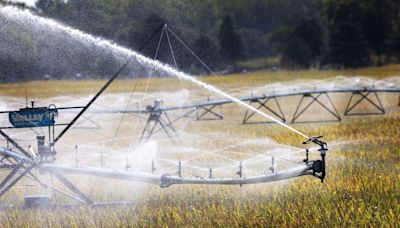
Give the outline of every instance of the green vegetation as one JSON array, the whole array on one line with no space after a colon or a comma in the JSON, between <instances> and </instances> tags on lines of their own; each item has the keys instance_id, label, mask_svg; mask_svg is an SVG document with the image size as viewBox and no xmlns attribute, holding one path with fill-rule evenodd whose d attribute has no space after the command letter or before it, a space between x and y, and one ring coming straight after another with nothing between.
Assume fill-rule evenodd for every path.
<instances>
[{"instance_id":1,"label":"green vegetation","mask_svg":"<svg viewBox=\"0 0 400 228\"><path fill-rule=\"evenodd\" d=\"M162 1L153 0L149 1L137 1L120 0L113 2L98 0L72 0L65 3L58 0L42 0L37 4L44 14L64 21L86 31L116 40L123 44L127 44L132 48L138 48L149 35L161 23L167 23L181 34L191 45L198 44L197 40L206 38L219 48L212 53L220 57L213 60L219 62L216 67L223 68L224 64L239 60L243 58L250 59L268 56L281 56L282 65L291 69L315 67L328 64L340 67L352 68L374 64L379 65L393 60L389 57L397 57L397 42L396 37L400 36L399 26L400 18L397 12L400 6L397 1L375 0L365 0L359 1L353 0L327 1L306 0L302 1L292 0L254 0L245 2L239 1L187 1L183 2L174 0Z\"/></svg>"},{"instance_id":2,"label":"green vegetation","mask_svg":"<svg viewBox=\"0 0 400 228\"><path fill-rule=\"evenodd\" d=\"M37 4L37 10L40 15L56 19L73 27L114 41L135 50L139 49L162 24L166 23L215 71L229 69L238 71L245 67L241 62L256 59L277 58L281 63L272 65L287 69L328 68L355 68L397 63L400 55L400 17L398 13L400 6L399 1L373 0L324 0L261 0L241 1L207 0L203 1L155 0L118 0L114 1L98 0L40 0ZM30 61L19 62L12 58L0 56L0 76L20 81L38 79L47 73L59 78L65 78L80 72L88 76L96 75L103 76L107 75L112 67L117 65L114 60L93 59L82 53L73 57L82 65L70 72L49 70L44 66L38 66ZM203 75L207 71L190 56L186 49L173 39L172 43L180 70ZM161 44L158 57L160 61L173 65L168 44ZM154 39L142 48L140 52L153 59L159 39ZM38 75L26 75L28 71ZM9 67L18 64L20 68ZM272 67L268 64L261 67ZM157 38L162 34L159 30ZM26 48L27 54L32 54Z\"/></svg>"}]
</instances>

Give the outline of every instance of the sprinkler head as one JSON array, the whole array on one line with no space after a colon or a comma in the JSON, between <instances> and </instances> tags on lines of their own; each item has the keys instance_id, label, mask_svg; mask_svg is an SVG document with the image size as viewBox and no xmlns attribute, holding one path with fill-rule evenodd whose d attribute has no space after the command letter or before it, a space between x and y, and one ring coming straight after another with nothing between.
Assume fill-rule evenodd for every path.
<instances>
[{"instance_id":1,"label":"sprinkler head","mask_svg":"<svg viewBox=\"0 0 400 228\"><path fill-rule=\"evenodd\" d=\"M325 164L325 159L326 153L328 150L327 143L320 140L323 136L317 136L315 137L311 137L306 141L302 143L304 144L308 144L312 142L320 146L321 147L317 150L319 151L321 156L321 160L314 161L312 167L313 175L321 179L321 181L322 183L326 175Z\"/></svg>"}]
</instances>

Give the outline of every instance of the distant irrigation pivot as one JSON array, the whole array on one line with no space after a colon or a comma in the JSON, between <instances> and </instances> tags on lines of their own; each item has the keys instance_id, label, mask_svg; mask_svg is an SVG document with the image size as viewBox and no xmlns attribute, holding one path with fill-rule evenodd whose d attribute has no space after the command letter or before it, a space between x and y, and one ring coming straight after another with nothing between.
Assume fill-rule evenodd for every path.
<instances>
[{"instance_id":1,"label":"distant irrigation pivot","mask_svg":"<svg viewBox=\"0 0 400 228\"><path fill-rule=\"evenodd\" d=\"M162 187L166 187L176 184L209 184L238 185L262 183L287 179L307 175L313 176L323 181L325 177L325 156L328 149L326 143L320 140L322 136L314 137L309 137L305 134L237 98L215 87L198 80L169 66L145 57L127 48L123 47L104 39L95 37L59 23L53 20L37 16L28 11L8 6L0 8L0 15L21 24L29 24L33 26L41 26L53 32L61 33L78 42L85 43L110 51L122 62L129 61L164 75L171 75L190 82L197 86L219 95L230 101L254 112L276 123L305 138L304 144L317 144L321 156L321 160L309 160L309 150L305 149L305 158L298 167L284 171L278 171L275 167L274 157L271 162L270 173L264 173L253 176L243 176L243 167L240 161L238 178L222 178L214 176L211 168L208 177L182 177L182 165L179 161L176 173L153 173L129 172L125 170L119 170L56 164L56 145L61 137L69 131L74 124L121 73L128 64L123 65L85 106L75 107L64 107L59 109L81 109L78 113L70 122L58 124L55 119L58 115L58 109L54 104L46 107L27 106L18 110L8 110L0 112L10 116L9 122L12 126L1 128L0 135L4 137L7 142L7 147L0 147L0 169L10 172L0 183L0 197L9 191L23 177L30 178L44 187L82 203L93 204L92 200L63 175L68 174L85 175L156 184ZM37 135L37 152L24 149L13 137L8 135L5 130L28 128L31 129L38 128L42 130L43 135ZM35 169L45 171L68 189L69 193L59 189L51 184L44 183L33 171ZM62 131L55 137L55 127L63 127ZM48 142L42 128L48 129ZM12 144L16 151L8 147ZM151 171L156 170L152 163Z\"/></svg>"},{"instance_id":2,"label":"distant irrigation pivot","mask_svg":"<svg viewBox=\"0 0 400 228\"><path fill-rule=\"evenodd\" d=\"M373 86L361 85L363 86L346 85L329 88L301 88L278 91L267 89L265 93L255 94L248 96L243 96L236 98L243 102L246 102L254 108L246 110L242 122L244 124L253 124L270 123L272 122L258 121L253 120L254 109L263 109L268 111L282 122L291 123L310 123L323 122L342 121L345 116L383 115L387 112L380 97L383 94L400 94L400 88L392 84L396 83L388 83L388 85ZM170 127L176 122L195 114L197 120L224 120L223 112L215 110L218 106L222 111L223 106L232 104L234 102L230 99L205 100L187 104L172 106L161 106L161 101L155 101L153 105L143 109L108 110L100 111L98 113L132 113L153 116L148 118L148 122L153 121L161 120L163 115L175 111L182 110L185 112L172 120L165 120ZM280 99L291 97L293 101L298 100L293 113L282 111L286 103L281 103ZM331 97L332 94L336 94L341 95L343 100L348 100L342 115ZM313 117L306 122L303 117L310 113L312 107L325 112L317 118ZM149 138L153 135L154 131L146 131L150 133L145 138ZM156 129L155 131L167 130L161 127ZM287 120L288 114L292 116L291 120ZM143 134L141 138L145 137Z\"/></svg>"}]
</instances>

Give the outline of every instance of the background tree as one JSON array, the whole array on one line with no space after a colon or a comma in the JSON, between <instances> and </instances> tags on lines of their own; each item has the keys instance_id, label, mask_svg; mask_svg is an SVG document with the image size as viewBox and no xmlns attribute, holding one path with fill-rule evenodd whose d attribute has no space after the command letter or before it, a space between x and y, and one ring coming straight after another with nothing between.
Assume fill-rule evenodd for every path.
<instances>
[{"instance_id":1,"label":"background tree","mask_svg":"<svg viewBox=\"0 0 400 228\"><path fill-rule=\"evenodd\" d=\"M35 4L37 9L41 12L48 12L49 9L55 4L54 0L38 0Z\"/></svg>"},{"instance_id":2,"label":"background tree","mask_svg":"<svg viewBox=\"0 0 400 228\"><path fill-rule=\"evenodd\" d=\"M200 59L210 67L212 68L212 70L217 67L216 65L216 61L218 57L218 51L217 47L211 40L211 39L203 35L198 38L193 44L193 48L194 52L198 55ZM207 72L203 65L196 60L196 66L201 72L209 74L211 72Z\"/></svg>"},{"instance_id":3,"label":"background tree","mask_svg":"<svg viewBox=\"0 0 400 228\"><path fill-rule=\"evenodd\" d=\"M322 27L317 19L313 18L311 19L302 19L299 24L295 28L294 35L303 42L306 47L302 48L305 55L309 54L313 64L316 68L317 62L323 53L324 45L324 36L323 32ZM306 64L302 66L306 66L310 64Z\"/></svg>"},{"instance_id":4,"label":"background tree","mask_svg":"<svg viewBox=\"0 0 400 228\"><path fill-rule=\"evenodd\" d=\"M272 37L271 41L275 46L277 51L280 55L280 61L282 66L287 67L293 70L305 68L309 68L312 62L312 50L303 40L298 34L295 28L285 27L276 32Z\"/></svg>"},{"instance_id":5,"label":"background tree","mask_svg":"<svg viewBox=\"0 0 400 228\"><path fill-rule=\"evenodd\" d=\"M313 67L319 67L323 65L343 67L362 67L374 63L378 65L400 61L400 1L386 0L255 0L248 1L236 0L205 0L201 1L191 0L182 1L178 0L68 0L39 0L36 6L38 13L97 36L101 36L133 49L137 50L140 46L160 24L167 22L171 29L215 69L225 69L228 65L252 66L253 59L261 58L253 62L262 62L266 59L280 57L282 66L292 69ZM73 55L64 53L72 65L80 65L78 70L94 72L98 77L106 74L105 55L94 61L89 61L85 53ZM201 73L200 66L174 38L170 36L180 70ZM164 37L158 57L162 61L174 65L167 41ZM153 58L157 47L158 39L154 39L141 52L147 56ZM68 72L67 59L65 65L51 71L59 77L68 76L77 72ZM40 69L30 64L20 63L33 72L46 72L49 67L44 66ZM249 60L249 64L237 63ZM260 67L271 67L268 63ZM0 26L4 23L0 17ZM3 4L10 4L3 0Z\"/></svg>"},{"instance_id":6,"label":"background tree","mask_svg":"<svg viewBox=\"0 0 400 228\"><path fill-rule=\"evenodd\" d=\"M156 14L152 13L142 20L140 24L144 25L137 28L132 27L129 32L129 36L128 45L132 48L137 50L138 49L147 42L147 44L142 48L141 53L151 58L154 58L155 54L162 31L162 26L168 22ZM149 40L153 34L155 36L149 42ZM154 34L156 32L157 30L157 34Z\"/></svg>"},{"instance_id":7,"label":"background tree","mask_svg":"<svg viewBox=\"0 0 400 228\"><path fill-rule=\"evenodd\" d=\"M363 16L362 9L359 2L354 0L350 1L345 0L341 1L327 1L326 8L327 6L327 11L329 35L329 43L328 62L337 66L348 68L353 68L365 66L370 63L370 56L368 50L368 43L365 37L362 29L363 23Z\"/></svg>"},{"instance_id":8,"label":"background tree","mask_svg":"<svg viewBox=\"0 0 400 228\"><path fill-rule=\"evenodd\" d=\"M232 19L229 15L224 17L223 21L220 28L219 37L218 35L220 46L220 55L223 61L232 65L235 61L240 60L243 58L243 47L242 43L241 36L235 32Z\"/></svg>"},{"instance_id":9,"label":"background tree","mask_svg":"<svg viewBox=\"0 0 400 228\"><path fill-rule=\"evenodd\" d=\"M383 63L381 58L383 54L387 53L388 38L391 31L391 22L392 14L391 5L392 7L391 1L385 0L370 0L365 2L365 12L363 30L369 46L373 51L376 56L376 65L382 65Z\"/></svg>"}]
</instances>

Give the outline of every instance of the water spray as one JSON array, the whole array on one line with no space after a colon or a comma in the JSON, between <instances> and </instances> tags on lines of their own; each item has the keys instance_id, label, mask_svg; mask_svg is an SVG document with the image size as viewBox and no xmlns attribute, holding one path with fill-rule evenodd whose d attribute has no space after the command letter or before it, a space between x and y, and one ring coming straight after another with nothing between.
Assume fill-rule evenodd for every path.
<instances>
[{"instance_id":1,"label":"water spray","mask_svg":"<svg viewBox=\"0 0 400 228\"><path fill-rule=\"evenodd\" d=\"M55 139L53 134L53 142L46 145L44 136L38 136L38 159L34 158L21 147L11 138L0 130L0 134L21 151L15 152L0 147L0 157L12 157L16 163L4 163L0 161L0 165L10 165L13 169L11 176L18 175L14 180L8 183L8 179L0 185L0 196L4 194L24 176L35 176L30 172L34 168L45 171L57 179L74 194L71 198L87 204L93 203L90 198L83 193L66 178L64 174L86 175L107 178L156 184L162 187L167 187L176 184L202 184L241 185L269 182L288 179L306 175L314 175L323 181L325 177L325 157L327 150L327 144L320 140L322 136L310 137L267 114L257 109L237 98L215 87L161 63L150 59L131 50L104 39L95 37L59 23L53 20L37 16L26 10L20 10L13 7L0 7L0 14L17 21L20 23L29 20L37 26L46 26L51 30L61 32L75 40L100 47L111 51L122 60L129 59L84 107L78 107L82 109ZM138 172L128 172L128 160L126 160L126 170L118 170L106 168L103 161L103 152L100 152L100 168L88 167L78 167L76 162L75 166L55 164L55 154L54 145L71 127L76 121L105 90L128 64L131 60L163 74L172 75L226 98L233 102L254 112L306 138L305 144L314 143L320 147L321 160L313 161L308 161L308 150L305 163L296 168L284 171L278 171L275 167L275 157L272 162L272 172L254 176L245 175L245 167L241 161L237 172L238 178L215 178L210 167L208 177L187 177L183 173L183 163L179 160L177 172L171 173L155 174L154 162L152 160L151 174ZM8 112L21 114L22 111L31 114L42 107L33 107L27 109ZM54 128L54 121L50 123L38 123L42 125L28 125L28 128L50 126L51 123ZM56 111L55 108L43 108L42 112L51 110ZM33 124L28 121L20 121L25 123ZM56 189L52 185L50 188Z\"/></svg>"},{"instance_id":2,"label":"water spray","mask_svg":"<svg viewBox=\"0 0 400 228\"><path fill-rule=\"evenodd\" d=\"M115 53L123 54L126 58L130 58L159 72L163 72L169 75L175 76L186 81L190 82L207 90L213 92L226 98L241 106L251 110L268 119L308 139L309 137L303 133L293 128L273 117L251 106L223 91L211 85L205 83L199 80L194 77L179 71L171 67L156 60L153 60L127 48L116 44L108 40L96 37L65 25L61 24L54 20L37 16L33 14L28 10L21 10L11 6L0 8L0 13L11 18L18 18L17 20L29 19L34 21L38 24L42 24L47 25L50 29L62 31L70 35L74 39L88 42L104 48L107 48Z\"/></svg>"}]
</instances>

